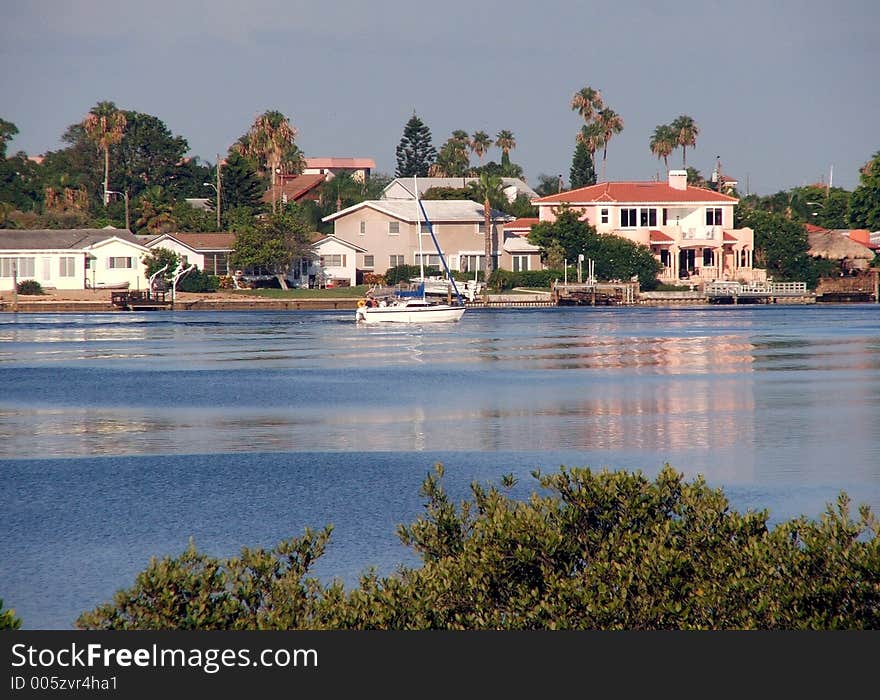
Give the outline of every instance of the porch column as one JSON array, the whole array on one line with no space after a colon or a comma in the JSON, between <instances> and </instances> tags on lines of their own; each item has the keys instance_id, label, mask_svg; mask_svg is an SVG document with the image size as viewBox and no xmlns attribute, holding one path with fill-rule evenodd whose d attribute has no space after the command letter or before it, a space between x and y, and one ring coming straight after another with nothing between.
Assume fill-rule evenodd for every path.
<instances>
[{"instance_id":1,"label":"porch column","mask_svg":"<svg viewBox=\"0 0 880 700\"><path fill-rule=\"evenodd\" d=\"M670 245L671 271L671 276L673 281L678 279L678 265L679 251L677 245Z\"/></svg>"}]
</instances>

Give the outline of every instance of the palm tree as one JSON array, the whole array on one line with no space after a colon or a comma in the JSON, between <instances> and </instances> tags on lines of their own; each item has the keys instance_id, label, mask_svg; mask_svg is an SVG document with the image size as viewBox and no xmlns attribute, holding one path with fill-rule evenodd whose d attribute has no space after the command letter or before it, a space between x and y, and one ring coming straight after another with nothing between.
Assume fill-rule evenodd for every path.
<instances>
[{"instance_id":1,"label":"palm tree","mask_svg":"<svg viewBox=\"0 0 880 700\"><path fill-rule=\"evenodd\" d=\"M580 128L580 132L576 136L577 141L585 145L590 154L591 159L595 164L595 154L598 149L604 146L604 131L601 125L597 122L592 122Z\"/></svg>"},{"instance_id":2,"label":"palm tree","mask_svg":"<svg viewBox=\"0 0 880 700\"><path fill-rule=\"evenodd\" d=\"M493 142L486 132L481 130L474 133L469 145L472 152L476 154L482 165L482 160L485 154L491 146Z\"/></svg>"},{"instance_id":3,"label":"palm tree","mask_svg":"<svg viewBox=\"0 0 880 700\"><path fill-rule=\"evenodd\" d=\"M117 108L112 101L104 101L97 104L86 116L82 124L87 136L104 154L104 182L102 198L105 207L109 204L109 150L111 145L116 145L122 141L127 121L125 113Z\"/></svg>"},{"instance_id":4,"label":"palm tree","mask_svg":"<svg viewBox=\"0 0 880 700\"><path fill-rule=\"evenodd\" d=\"M659 158L663 159L665 167L668 171L668 157L678 145L677 135L673 127L669 125L658 125L655 129L650 141L650 151Z\"/></svg>"},{"instance_id":5,"label":"palm tree","mask_svg":"<svg viewBox=\"0 0 880 700\"><path fill-rule=\"evenodd\" d=\"M600 91L587 86L576 92L571 101L571 109L578 112L588 125L596 115L604 108L604 103L602 99Z\"/></svg>"},{"instance_id":6,"label":"palm tree","mask_svg":"<svg viewBox=\"0 0 880 700\"><path fill-rule=\"evenodd\" d=\"M671 126L677 136L677 144L681 146L683 150L683 169L686 169L686 149L688 146L695 147L696 139L699 133L699 128L691 116L682 115L673 121Z\"/></svg>"},{"instance_id":7,"label":"palm tree","mask_svg":"<svg viewBox=\"0 0 880 700\"><path fill-rule=\"evenodd\" d=\"M496 135L495 140L495 144L502 152L501 164L503 169L509 165L509 151L516 147L516 143L515 138L512 132L508 130L501 130Z\"/></svg>"},{"instance_id":8,"label":"palm tree","mask_svg":"<svg viewBox=\"0 0 880 700\"><path fill-rule=\"evenodd\" d=\"M602 180L605 181L605 169L607 153L607 147L613 135L619 134L623 130L624 126L623 120L615 111L607 107L600 111L596 118L596 123L601 127L603 138Z\"/></svg>"},{"instance_id":9,"label":"palm tree","mask_svg":"<svg viewBox=\"0 0 880 700\"><path fill-rule=\"evenodd\" d=\"M273 214L276 210L276 177L284 172L296 174L301 171L305 160L295 142L297 131L280 111L270 110L257 117L246 135L240 138L233 148L242 155L254 158L271 173L271 181L273 193Z\"/></svg>"},{"instance_id":10,"label":"palm tree","mask_svg":"<svg viewBox=\"0 0 880 700\"><path fill-rule=\"evenodd\" d=\"M484 210L485 246L485 268L484 279L487 284L493 269L494 255L493 238L491 225L492 221L492 201L497 202L504 196L502 188L502 179L498 176L489 174L485 172L481 172L478 179L472 182L470 186L476 198L482 201Z\"/></svg>"}]
</instances>

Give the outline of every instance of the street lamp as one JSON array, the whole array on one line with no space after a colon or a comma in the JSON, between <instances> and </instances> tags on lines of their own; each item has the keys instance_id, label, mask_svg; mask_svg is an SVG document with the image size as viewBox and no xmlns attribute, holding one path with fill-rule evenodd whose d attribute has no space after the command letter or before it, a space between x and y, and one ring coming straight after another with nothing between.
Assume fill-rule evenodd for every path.
<instances>
[{"instance_id":1,"label":"street lamp","mask_svg":"<svg viewBox=\"0 0 880 700\"><path fill-rule=\"evenodd\" d=\"M126 229L130 231L130 220L129 197L127 190L125 192L117 191L113 191L108 189L104 191L105 200L109 201L109 194L115 194L120 195L124 197L125 207L125 217Z\"/></svg>"},{"instance_id":2,"label":"street lamp","mask_svg":"<svg viewBox=\"0 0 880 700\"><path fill-rule=\"evenodd\" d=\"M216 174L216 184L208 182L204 182L203 185L212 187L215 191L216 195L216 207L215 205L217 231L220 232L221 228L221 199L222 193L221 189L220 160L218 153L217 157Z\"/></svg>"}]
</instances>

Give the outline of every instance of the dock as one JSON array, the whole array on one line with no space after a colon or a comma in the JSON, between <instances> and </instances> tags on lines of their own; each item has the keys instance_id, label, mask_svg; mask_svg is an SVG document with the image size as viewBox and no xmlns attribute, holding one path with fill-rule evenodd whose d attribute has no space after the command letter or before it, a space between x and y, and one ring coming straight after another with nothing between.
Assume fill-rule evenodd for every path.
<instances>
[{"instance_id":1,"label":"dock","mask_svg":"<svg viewBox=\"0 0 880 700\"><path fill-rule=\"evenodd\" d=\"M111 305L115 310L136 311L170 310L173 306L172 301L167 299L165 291L131 290L112 291L111 298Z\"/></svg>"},{"instance_id":2,"label":"dock","mask_svg":"<svg viewBox=\"0 0 880 700\"><path fill-rule=\"evenodd\" d=\"M638 297L639 282L613 282L557 283L552 286L551 297L553 304L558 306L587 305L634 305Z\"/></svg>"},{"instance_id":3,"label":"dock","mask_svg":"<svg viewBox=\"0 0 880 700\"><path fill-rule=\"evenodd\" d=\"M717 281L706 284L704 292L709 303L720 304L746 304L750 303L777 304L781 303L794 304L800 303L807 304L816 302L816 294L807 290L806 282L769 282L745 284L737 282L721 281Z\"/></svg>"}]
</instances>

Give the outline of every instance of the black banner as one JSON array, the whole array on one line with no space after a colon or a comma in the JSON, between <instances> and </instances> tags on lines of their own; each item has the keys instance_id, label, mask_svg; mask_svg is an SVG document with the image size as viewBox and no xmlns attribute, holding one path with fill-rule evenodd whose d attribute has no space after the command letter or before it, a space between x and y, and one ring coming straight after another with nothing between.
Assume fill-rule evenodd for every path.
<instances>
[{"instance_id":1,"label":"black banner","mask_svg":"<svg viewBox=\"0 0 880 700\"><path fill-rule=\"evenodd\" d=\"M837 693L873 681L873 665L880 651L880 633L717 632L109 632L17 631L0 633L6 673L0 697L131 697L215 693L217 697L248 696L255 692L320 693L324 698L354 692L394 697L432 696L445 689L462 688L464 696L508 694L518 697L579 689L590 692L699 692L768 692L772 687L786 695L798 689L811 694L824 687Z\"/></svg>"}]
</instances>

